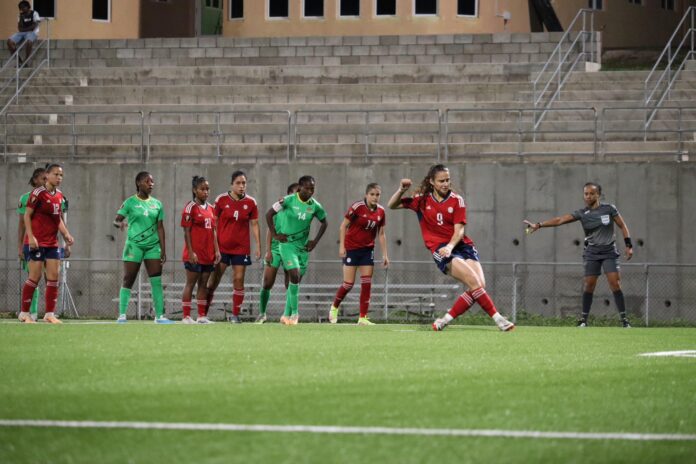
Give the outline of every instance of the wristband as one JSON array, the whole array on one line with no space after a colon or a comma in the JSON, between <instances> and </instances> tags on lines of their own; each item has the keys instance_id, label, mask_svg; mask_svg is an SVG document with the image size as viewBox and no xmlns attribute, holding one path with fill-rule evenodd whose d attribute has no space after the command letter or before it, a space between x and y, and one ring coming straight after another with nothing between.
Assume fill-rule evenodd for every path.
<instances>
[{"instance_id":1,"label":"wristband","mask_svg":"<svg viewBox=\"0 0 696 464\"><path fill-rule=\"evenodd\" d=\"M631 238L629 237L625 237L627 238L624 238L625 247L627 248L631 248L633 247Z\"/></svg>"},{"instance_id":2,"label":"wristband","mask_svg":"<svg viewBox=\"0 0 696 464\"><path fill-rule=\"evenodd\" d=\"M115 228L119 228L120 229L122 223L117 221L113 221L113 223L112 223Z\"/></svg>"},{"instance_id":3,"label":"wristband","mask_svg":"<svg viewBox=\"0 0 696 464\"><path fill-rule=\"evenodd\" d=\"M541 222L537 222L536 224L537 228L540 228L538 229L542 228L542 226Z\"/></svg>"}]
</instances>

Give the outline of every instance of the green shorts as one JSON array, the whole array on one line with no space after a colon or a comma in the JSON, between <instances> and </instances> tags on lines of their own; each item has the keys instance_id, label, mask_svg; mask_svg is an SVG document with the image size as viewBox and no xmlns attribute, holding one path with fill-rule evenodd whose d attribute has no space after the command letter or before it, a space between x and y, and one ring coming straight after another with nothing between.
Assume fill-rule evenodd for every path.
<instances>
[{"instance_id":1,"label":"green shorts","mask_svg":"<svg viewBox=\"0 0 696 464\"><path fill-rule=\"evenodd\" d=\"M271 261L266 264L270 266L277 269L282 265L279 247L279 242L272 240L271 245Z\"/></svg>"},{"instance_id":2,"label":"green shorts","mask_svg":"<svg viewBox=\"0 0 696 464\"><path fill-rule=\"evenodd\" d=\"M144 260L157 260L161 259L161 248L159 243L149 247L142 247L127 241L126 241L123 253L122 260L128 262L135 262L140 263Z\"/></svg>"},{"instance_id":3,"label":"green shorts","mask_svg":"<svg viewBox=\"0 0 696 464\"><path fill-rule=\"evenodd\" d=\"M301 275L304 275L307 267L309 254L305 249L306 244L302 242L292 242L288 243L279 243L279 252L283 267L287 270L298 269L299 267Z\"/></svg>"}]
</instances>

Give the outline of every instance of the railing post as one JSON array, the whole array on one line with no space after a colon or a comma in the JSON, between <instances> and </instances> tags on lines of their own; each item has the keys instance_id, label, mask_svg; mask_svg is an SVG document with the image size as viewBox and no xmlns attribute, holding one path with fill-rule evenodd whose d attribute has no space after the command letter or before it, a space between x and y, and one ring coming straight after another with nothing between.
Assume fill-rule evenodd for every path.
<instances>
[{"instance_id":1,"label":"railing post","mask_svg":"<svg viewBox=\"0 0 696 464\"><path fill-rule=\"evenodd\" d=\"M666 68L667 74L667 99L671 98L670 97L671 79L671 73L672 59L671 55L672 53L671 48L672 47L668 48L668 53L667 70Z\"/></svg>"},{"instance_id":2,"label":"railing post","mask_svg":"<svg viewBox=\"0 0 696 464\"><path fill-rule=\"evenodd\" d=\"M682 107L679 107L678 110L678 155L679 159L681 159L681 155L683 152L683 143L682 122Z\"/></svg>"},{"instance_id":3,"label":"railing post","mask_svg":"<svg viewBox=\"0 0 696 464\"><path fill-rule=\"evenodd\" d=\"M449 136L448 123L449 109L446 109L444 115L444 141L443 139L444 147L444 161L446 162L448 161L449 153L449 142L448 140Z\"/></svg>"},{"instance_id":4,"label":"railing post","mask_svg":"<svg viewBox=\"0 0 696 464\"><path fill-rule=\"evenodd\" d=\"M286 111L286 112L288 119L288 123L287 144L287 148L286 152L287 160L289 163L291 160L291 145L292 123L292 114L290 111Z\"/></svg>"},{"instance_id":5,"label":"railing post","mask_svg":"<svg viewBox=\"0 0 696 464\"><path fill-rule=\"evenodd\" d=\"M215 130L216 138L216 151L218 162L221 157L221 151L220 140L221 142L220 113L218 112L215 113L216 119L216 132Z\"/></svg>"},{"instance_id":6,"label":"railing post","mask_svg":"<svg viewBox=\"0 0 696 464\"><path fill-rule=\"evenodd\" d=\"M512 322L515 323L517 322L517 289L518 285L517 268L517 263L512 263L513 284L512 291L512 297L511 312Z\"/></svg>"},{"instance_id":7,"label":"railing post","mask_svg":"<svg viewBox=\"0 0 696 464\"><path fill-rule=\"evenodd\" d=\"M76 122L76 114L74 111L72 114L71 132L72 130L72 159L74 162L76 155L77 157L77 136L75 128Z\"/></svg>"},{"instance_id":8,"label":"railing post","mask_svg":"<svg viewBox=\"0 0 696 464\"><path fill-rule=\"evenodd\" d=\"M138 272L138 294L136 302L137 306L137 316L138 320L142 320L142 314L141 310L142 306L142 272Z\"/></svg>"},{"instance_id":9,"label":"railing post","mask_svg":"<svg viewBox=\"0 0 696 464\"><path fill-rule=\"evenodd\" d=\"M598 116L596 108L592 107L593 115L593 143L594 159L598 161L598 133L597 135L598 129Z\"/></svg>"},{"instance_id":10,"label":"railing post","mask_svg":"<svg viewBox=\"0 0 696 464\"><path fill-rule=\"evenodd\" d=\"M298 138L297 133L298 115L299 111L295 111L294 114L294 121L292 125L293 131L292 142L293 140L293 159L297 160L298 154Z\"/></svg>"},{"instance_id":11,"label":"railing post","mask_svg":"<svg viewBox=\"0 0 696 464\"><path fill-rule=\"evenodd\" d=\"M442 130L442 120L443 116L438 108L437 113L438 124L437 139L437 159L439 163L441 160L441 152Z\"/></svg>"},{"instance_id":12,"label":"railing post","mask_svg":"<svg viewBox=\"0 0 696 464\"><path fill-rule=\"evenodd\" d=\"M384 319L385 322L388 322L388 310L389 288L389 269L385 267L384 296L384 305L383 309Z\"/></svg>"},{"instance_id":13,"label":"railing post","mask_svg":"<svg viewBox=\"0 0 696 464\"><path fill-rule=\"evenodd\" d=\"M144 120L144 113L145 112L141 111L139 112L141 120L140 122L141 130L141 150L140 148L141 162L145 161L144 160L145 152L144 144L145 146L145 141Z\"/></svg>"},{"instance_id":14,"label":"railing post","mask_svg":"<svg viewBox=\"0 0 696 464\"><path fill-rule=\"evenodd\" d=\"M47 19L46 22L47 40L46 38L47 44L47 68L50 68L50 44L51 46L50 39L50 20Z\"/></svg>"},{"instance_id":15,"label":"railing post","mask_svg":"<svg viewBox=\"0 0 696 464\"><path fill-rule=\"evenodd\" d=\"M144 162L146 165L149 161L151 153L151 121L153 112L151 111L149 112L148 113L147 134L147 143L146 158L145 158Z\"/></svg>"},{"instance_id":16,"label":"railing post","mask_svg":"<svg viewBox=\"0 0 696 464\"><path fill-rule=\"evenodd\" d=\"M557 89L558 100L562 99L561 98L561 92L560 94L562 83L562 75L561 77L562 69L562 45L563 41L561 38L560 46L558 49L558 73L557 71L558 76Z\"/></svg>"},{"instance_id":17,"label":"railing post","mask_svg":"<svg viewBox=\"0 0 696 464\"><path fill-rule=\"evenodd\" d=\"M650 287L649 272L649 265L645 263L644 267L645 273L645 312L644 320L645 318L645 326L648 327L649 325L649 307L650 295L649 291Z\"/></svg>"},{"instance_id":18,"label":"railing post","mask_svg":"<svg viewBox=\"0 0 696 464\"><path fill-rule=\"evenodd\" d=\"M364 137L365 157L365 161L368 161L369 157L369 111L365 111L365 116Z\"/></svg>"},{"instance_id":19,"label":"railing post","mask_svg":"<svg viewBox=\"0 0 696 464\"><path fill-rule=\"evenodd\" d=\"M3 142L4 148L3 152L4 154L4 159L5 165L7 162L7 136L8 138L7 125L8 121L7 116L7 112L5 112L4 117L5 121L4 126L4 144Z\"/></svg>"},{"instance_id":20,"label":"railing post","mask_svg":"<svg viewBox=\"0 0 696 464\"><path fill-rule=\"evenodd\" d=\"M518 157L522 156L523 149L522 130L521 123L522 125L522 116L523 110L519 108L517 112L518 114L517 128L518 140ZM536 142L536 123L533 127L533 132L534 142ZM536 119L536 110L532 110L534 111L534 119Z\"/></svg>"}]
</instances>

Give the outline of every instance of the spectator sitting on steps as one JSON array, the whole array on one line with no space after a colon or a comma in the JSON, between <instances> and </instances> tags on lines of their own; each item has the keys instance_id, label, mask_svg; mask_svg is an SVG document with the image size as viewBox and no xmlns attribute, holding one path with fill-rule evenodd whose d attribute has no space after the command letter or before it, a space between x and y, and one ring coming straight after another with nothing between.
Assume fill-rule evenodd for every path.
<instances>
[{"instance_id":1,"label":"spectator sitting on steps","mask_svg":"<svg viewBox=\"0 0 696 464\"><path fill-rule=\"evenodd\" d=\"M21 42L27 41L26 47L25 60L31 56L33 44L37 39L39 31L39 24L41 19L36 11L31 10L31 6L28 1L24 0L19 2L18 6L19 10L18 21L18 32L14 34L8 39L7 44L8 49L13 56ZM19 56L20 65L23 61Z\"/></svg>"}]
</instances>

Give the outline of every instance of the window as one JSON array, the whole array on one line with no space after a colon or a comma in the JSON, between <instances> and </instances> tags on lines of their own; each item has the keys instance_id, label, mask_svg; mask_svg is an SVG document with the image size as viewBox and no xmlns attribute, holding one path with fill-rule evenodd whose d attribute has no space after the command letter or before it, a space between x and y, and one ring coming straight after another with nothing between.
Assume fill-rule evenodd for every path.
<instances>
[{"instance_id":1,"label":"window","mask_svg":"<svg viewBox=\"0 0 696 464\"><path fill-rule=\"evenodd\" d=\"M240 19L244 17L243 4L243 0L230 0L229 3L230 19Z\"/></svg>"},{"instance_id":2,"label":"window","mask_svg":"<svg viewBox=\"0 0 696 464\"><path fill-rule=\"evenodd\" d=\"M45 18L55 18L55 0L34 0L32 9L38 13L40 17Z\"/></svg>"},{"instance_id":3,"label":"window","mask_svg":"<svg viewBox=\"0 0 696 464\"><path fill-rule=\"evenodd\" d=\"M415 15L437 15L437 0L414 0L415 3L414 12Z\"/></svg>"},{"instance_id":4,"label":"window","mask_svg":"<svg viewBox=\"0 0 696 464\"><path fill-rule=\"evenodd\" d=\"M324 17L324 0L304 0L303 15L305 17Z\"/></svg>"},{"instance_id":5,"label":"window","mask_svg":"<svg viewBox=\"0 0 696 464\"><path fill-rule=\"evenodd\" d=\"M288 0L269 0L268 13L269 18L288 18L289 14Z\"/></svg>"},{"instance_id":6,"label":"window","mask_svg":"<svg viewBox=\"0 0 696 464\"><path fill-rule=\"evenodd\" d=\"M596 10L603 10L603 0L589 0L588 4L588 8Z\"/></svg>"},{"instance_id":7,"label":"window","mask_svg":"<svg viewBox=\"0 0 696 464\"><path fill-rule=\"evenodd\" d=\"M669 10L675 10L675 0L662 0L661 5L662 5L662 9Z\"/></svg>"},{"instance_id":8,"label":"window","mask_svg":"<svg viewBox=\"0 0 696 464\"><path fill-rule=\"evenodd\" d=\"M111 0L92 0L92 19L98 21L110 21Z\"/></svg>"},{"instance_id":9,"label":"window","mask_svg":"<svg viewBox=\"0 0 696 464\"><path fill-rule=\"evenodd\" d=\"M477 0L458 0L457 5L457 15L462 16L477 16Z\"/></svg>"},{"instance_id":10,"label":"window","mask_svg":"<svg viewBox=\"0 0 696 464\"><path fill-rule=\"evenodd\" d=\"M396 0L376 0L376 16L392 16L396 15Z\"/></svg>"},{"instance_id":11,"label":"window","mask_svg":"<svg viewBox=\"0 0 696 464\"><path fill-rule=\"evenodd\" d=\"M339 0L340 4L339 9L339 16L360 16L360 0Z\"/></svg>"}]
</instances>

